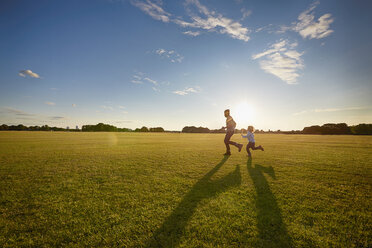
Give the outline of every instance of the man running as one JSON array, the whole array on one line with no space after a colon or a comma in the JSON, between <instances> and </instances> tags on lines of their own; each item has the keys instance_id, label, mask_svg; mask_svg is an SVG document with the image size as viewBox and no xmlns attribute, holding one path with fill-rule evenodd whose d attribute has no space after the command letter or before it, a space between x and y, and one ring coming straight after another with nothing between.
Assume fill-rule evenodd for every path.
<instances>
[{"instance_id":1,"label":"man running","mask_svg":"<svg viewBox=\"0 0 372 248\"><path fill-rule=\"evenodd\" d=\"M240 152L243 146L243 144L239 144L230 140L230 139L234 133L236 125L235 121L233 119L230 115L230 111L231 110L227 109L224 111L224 115L226 118L226 126L225 128L227 129L226 134L224 141L226 148L226 153L223 155L231 155L230 148L230 144L235 146L239 149L239 153Z\"/></svg>"}]
</instances>

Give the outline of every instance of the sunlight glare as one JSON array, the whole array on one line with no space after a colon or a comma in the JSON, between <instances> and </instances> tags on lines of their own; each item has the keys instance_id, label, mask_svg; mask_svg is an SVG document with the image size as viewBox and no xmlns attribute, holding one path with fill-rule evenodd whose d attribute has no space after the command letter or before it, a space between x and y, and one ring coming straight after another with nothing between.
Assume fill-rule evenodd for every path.
<instances>
[{"instance_id":1,"label":"sunlight glare","mask_svg":"<svg viewBox=\"0 0 372 248\"><path fill-rule=\"evenodd\" d=\"M232 115L236 121L237 123L237 128L244 128L246 129L248 125L252 125L254 121L256 116L256 112L254 106L246 102L242 102L238 104L232 110Z\"/></svg>"}]
</instances>

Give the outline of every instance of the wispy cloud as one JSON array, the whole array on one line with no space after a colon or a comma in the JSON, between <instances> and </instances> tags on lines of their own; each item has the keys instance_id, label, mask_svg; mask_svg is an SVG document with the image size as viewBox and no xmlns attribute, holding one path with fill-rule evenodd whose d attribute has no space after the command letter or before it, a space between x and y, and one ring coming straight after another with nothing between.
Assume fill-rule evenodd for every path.
<instances>
[{"instance_id":1,"label":"wispy cloud","mask_svg":"<svg viewBox=\"0 0 372 248\"><path fill-rule=\"evenodd\" d=\"M160 89L156 87L152 87L152 89L156 92L160 92Z\"/></svg>"},{"instance_id":2,"label":"wispy cloud","mask_svg":"<svg viewBox=\"0 0 372 248\"><path fill-rule=\"evenodd\" d=\"M54 120L59 120L68 119L66 117L60 116L53 116L49 117L49 119Z\"/></svg>"},{"instance_id":3,"label":"wispy cloud","mask_svg":"<svg viewBox=\"0 0 372 248\"><path fill-rule=\"evenodd\" d=\"M133 75L132 78L131 82L137 84L143 84L142 77L141 77L137 75Z\"/></svg>"},{"instance_id":4,"label":"wispy cloud","mask_svg":"<svg viewBox=\"0 0 372 248\"><path fill-rule=\"evenodd\" d=\"M27 69L28 70L21 70L18 74L19 76L24 77L28 76L34 78L40 78L40 77L37 73L33 72L32 71Z\"/></svg>"},{"instance_id":5,"label":"wispy cloud","mask_svg":"<svg viewBox=\"0 0 372 248\"><path fill-rule=\"evenodd\" d=\"M158 85L158 82L157 81L147 77L146 77L143 79L155 85Z\"/></svg>"},{"instance_id":6,"label":"wispy cloud","mask_svg":"<svg viewBox=\"0 0 372 248\"><path fill-rule=\"evenodd\" d=\"M107 110L113 110L113 107L111 106L102 105L101 108Z\"/></svg>"},{"instance_id":7,"label":"wispy cloud","mask_svg":"<svg viewBox=\"0 0 372 248\"><path fill-rule=\"evenodd\" d=\"M368 106L362 106L360 107L354 107L336 108L325 108L319 109L305 110L295 113L292 114L295 115L295 116L310 113L316 113L333 112L349 111L366 110L371 110L372 108L372 107Z\"/></svg>"},{"instance_id":8,"label":"wispy cloud","mask_svg":"<svg viewBox=\"0 0 372 248\"><path fill-rule=\"evenodd\" d=\"M241 21L242 19L242 21L248 17L252 14L252 11L248 9L243 8L241 9L242 15Z\"/></svg>"},{"instance_id":9,"label":"wispy cloud","mask_svg":"<svg viewBox=\"0 0 372 248\"><path fill-rule=\"evenodd\" d=\"M304 54L294 50L298 43L290 43L286 40L282 40L272 45L268 50L261 53L256 54L251 57L254 59L261 59L259 62L261 68L266 72L274 75L284 81L288 84L296 84L299 76L298 70L302 69L304 66L301 56Z\"/></svg>"},{"instance_id":10,"label":"wispy cloud","mask_svg":"<svg viewBox=\"0 0 372 248\"><path fill-rule=\"evenodd\" d=\"M68 117L58 116L50 116L35 114L27 112L17 109L9 107L1 107L0 109L0 113L7 114L8 116L7 118L13 119L22 120L32 121L37 123L49 121L55 121L68 119Z\"/></svg>"},{"instance_id":11,"label":"wispy cloud","mask_svg":"<svg viewBox=\"0 0 372 248\"><path fill-rule=\"evenodd\" d=\"M153 3L153 2L149 0L143 1L135 0L131 0L131 3L156 20L158 20L164 22L169 22L171 14L165 11L164 10L160 5L160 4Z\"/></svg>"},{"instance_id":12,"label":"wispy cloud","mask_svg":"<svg viewBox=\"0 0 372 248\"><path fill-rule=\"evenodd\" d=\"M35 116L34 114L28 113L24 111L9 107L2 107L2 111L0 112L11 114L13 114L17 116Z\"/></svg>"},{"instance_id":13,"label":"wispy cloud","mask_svg":"<svg viewBox=\"0 0 372 248\"><path fill-rule=\"evenodd\" d=\"M159 85L158 81L155 80L145 75L144 73L140 72L136 72L136 74L132 75L132 79L131 82L137 84L142 84L146 83L146 82L151 84L155 86L157 86ZM155 89L154 88L158 90L153 90L156 91L161 91L157 88L153 87L151 88Z\"/></svg>"},{"instance_id":14,"label":"wispy cloud","mask_svg":"<svg viewBox=\"0 0 372 248\"><path fill-rule=\"evenodd\" d=\"M191 93L199 93L200 91L200 87L194 87L196 88L189 87L187 88L186 88L183 90L172 91L174 92L172 93L183 96Z\"/></svg>"},{"instance_id":15,"label":"wispy cloud","mask_svg":"<svg viewBox=\"0 0 372 248\"><path fill-rule=\"evenodd\" d=\"M298 20L290 26L282 26L278 33L285 32L291 30L297 32L304 38L314 39L319 39L324 38L328 36L335 31L330 29L330 25L334 20L330 13L325 14L321 16L316 21L315 18L314 10L320 2L316 1L307 9L298 16Z\"/></svg>"},{"instance_id":16,"label":"wispy cloud","mask_svg":"<svg viewBox=\"0 0 372 248\"><path fill-rule=\"evenodd\" d=\"M52 106L57 105L53 102L48 101L44 103L47 105Z\"/></svg>"},{"instance_id":17,"label":"wispy cloud","mask_svg":"<svg viewBox=\"0 0 372 248\"><path fill-rule=\"evenodd\" d=\"M184 32L183 33L183 34L195 37L200 35L202 33L199 31L186 31Z\"/></svg>"},{"instance_id":18,"label":"wispy cloud","mask_svg":"<svg viewBox=\"0 0 372 248\"><path fill-rule=\"evenodd\" d=\"M187 28L192 28L199 29L221 33L222 34L226 34L235 39L247 41L251 38L248 35L250 31L249 29L245 27L240 23L224 16L214 11L211 11L205 6L200 3L199 0L186 0L186 4L188 7L192 6L196 8L197 13L193 13L189 8L188 11L191 21L185 21L179 17L175 17L170 13L167 12L162 8L161 3L155 3L149 0L144 1L138 0L132 0L131 3L153 18L160 21L165 22L172 22L182 27ZM201 33L197 31L187 31L183 33L190 35L196 36Z\"/></svg>"},{"instance_id":19,"label":"wispy cloud","mask_svg":"<svg viewBox=\"0 0 372 248\"><path fill-rule=\"evenodd\" d=\"M168 51L164 49L160 48L155 51L156 54L164 58L165 58L169 59L172 63L176 63L175 62L181 63L184 58L183 56L182 56L174 50L168 50Z\"/></svg>"}]
</instances>

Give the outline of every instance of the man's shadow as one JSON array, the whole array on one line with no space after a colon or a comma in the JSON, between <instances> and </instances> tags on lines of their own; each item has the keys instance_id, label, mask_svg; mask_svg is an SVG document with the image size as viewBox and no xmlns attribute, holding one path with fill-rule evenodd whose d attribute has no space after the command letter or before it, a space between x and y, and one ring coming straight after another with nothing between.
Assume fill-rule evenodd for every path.
<instances>
[{"instance_id":1,"label":"man's shadow","mask_svg":"<svg viewBox=\"0 0 372 248\"><path fill-rule=\"evenodd\" d=\"M252 168L252 160L250 157L247 162L247 168L254 185L256 192L257 223L258 232L259 232L257 244L255 245L258 247L291 247L292 245L291 239L287 231L286 225L283 223L281 211L276 201L276 199L270 188L267 180L264 175L264 172L274 179L276 179L275 173L273 167L264 167L257 164Z\"/></svg>"},{"instance_id":2,"label":"man's shadow","mask_svg":"<svg viewBox=\"0 0 372 248\"><path fill-rule=\"evenodd\" d=\"M184 233L187 223L194 213L199 202L207 198L211 198L227 190L232 187L239 186L241 183L241 177L239 164L236 166L235 170L222 178L215 180L211 180L211 178L227 160L229 156L225 156L219 163L202 178L197 182L182 200L171 214L171 215L166 218L161 227L154 232L152 237L146 245L146 247L176 247Z\"/></svg>"}]
</instances>

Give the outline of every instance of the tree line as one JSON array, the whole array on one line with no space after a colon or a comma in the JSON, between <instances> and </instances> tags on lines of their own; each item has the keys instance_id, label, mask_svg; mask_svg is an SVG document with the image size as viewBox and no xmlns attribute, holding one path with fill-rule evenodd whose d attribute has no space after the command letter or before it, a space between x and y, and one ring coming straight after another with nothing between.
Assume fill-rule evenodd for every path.
<instances>
[{"instance_id":1,"label":"tree line","mask_svg":"<svg viewBox=\"0 0 372 248\"><path fill-rule=\"evenodd\" d=\"M349 126L345 123L339 123L337 124L329 123L321 126L317 125L312 126L308 127L305 127L302 132L304 134L347 134L364 135L368 135L372 134L372 124L360 124L353 126Z\"/></svg>"},{"instance_id":2,"label":"tree line","mask_svg":"<svg viewBox=\"0 0 372 248\"><path fill-rule=\"evenodd\" d=\"M154 127L148 128L144 126L141 128L137 128L134 130L127 128L119 128L115 126L107 124L101 123L99 123L95 125L83 125L81 130L76 128L76 129L63 128L57 127L51 127L47 125L39 126L28 126L28 127L21 124L17 125L9 125L9 126L4 124L0 126L0 131L6 131L4 130L15 131L72 131L95 132L165 132L165 130L161 127Z\"/></svg>"},{"instance_id":3,"label":"tree line","mask_svg":"<svg viewBox=\"0 0 372 248\"><path fill-rule=\"evenodd\" d=\"M372 124L360 124L352 126L349 126L345 123L340 123L336 124L332 123L328 123L321 126L317 125L306 127L302 130L283 131L279 130L275 131L270 130L266 131L260 130L256 130L256 133L270 133L293 134L313 134L352 135L372 135ZM83 125L81 130L79 129L74 129L55 127L51 127L47 125L39 126L25 126L21 124L17 125L8 125L10 126L4 124L0 126L0 131L10 130L19 131L72 131L95 132L165 132L164 128L160 127L153 127L149 128L144 126L140 128L133 129L125 128L119 128L112 125L101 123L94 125ZM226 132L224 128L216 129L210 129L206 127L185 126L182 130L182 133L224 133ZM237 133L246 132L246 129L236 129L235 132Z\"/></svg>"},{"instance_id":4,"label":"tree line","mask_svg":"<svg viewBox=\"0 0 372 248\"><path fill-rule=\"evenodd\" d=\"M97 132L101 131L108 132L165 132L165 130L161 127L154 127L148 128L144 126L140 128L137 128L134 130L127 128L118 128L112 125L101 123L96 124L98 125L83 125L82 127L82 131L85 132Z\"/></svg>"},{"instance_id":5,"label":"tree line","mask_svg":"<svg viewBox=\"0 0 372 248\"><path fill-rule=\"evenodd\" d=\"M292 134L316 134L343 135L372 135L372 124L360 124L353 126L349 126L345 123L340 123L336 124L332 123L328 123L321 126L317 125L306 127L302 130L283 131L279 130L275 131L270 130L266 131L260 130L256 130L256 133L271 133ZM183 133L224 133L226 132L224 128L211 130L205 127L185 126L182 130ZM245 133L247 131L244 129L235 129L235 133L241 133L241 132Z\"/></svg>"},{"instance_id":6,"label":"tree line","mask_svg":"<svg viewBox=\"0 0 372 248\"><path fill-rule=\"evenodd\" d=\"M28 126L28 127L21 124L17 125L11 125L9 126L4 124L0 126L0 131L10 130L11 131L76 131L76 129L71 129L56 127L51 127L47 125L39 126ZM79 131L78 129L77 131Z\"/></svg>"}]
</instances>

